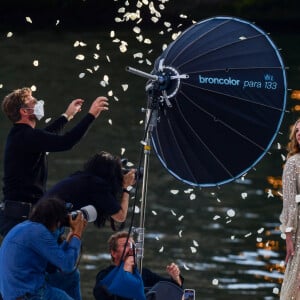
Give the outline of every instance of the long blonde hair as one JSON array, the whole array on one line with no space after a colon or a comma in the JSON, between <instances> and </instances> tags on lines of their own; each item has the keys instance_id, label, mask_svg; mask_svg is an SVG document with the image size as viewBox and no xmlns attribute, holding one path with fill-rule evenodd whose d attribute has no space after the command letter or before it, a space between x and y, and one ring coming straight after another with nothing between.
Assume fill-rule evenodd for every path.
<instances>
[{"instance_id":1,"label":"long blonde hair","mask_svg":"<svg viewBox=\"0 0 300 300\"><path fill-rule=\"evenodd\" d=\"M300 122L300 118L296 120L296 122L292 126L290 130L289 140L290 140L287 146L287 152L288 150L287 158L288 158L294 155L299 152L300 152L300 150L298 142L296 138L296 127L299 122Z\"/></svg>"}]
</instances>

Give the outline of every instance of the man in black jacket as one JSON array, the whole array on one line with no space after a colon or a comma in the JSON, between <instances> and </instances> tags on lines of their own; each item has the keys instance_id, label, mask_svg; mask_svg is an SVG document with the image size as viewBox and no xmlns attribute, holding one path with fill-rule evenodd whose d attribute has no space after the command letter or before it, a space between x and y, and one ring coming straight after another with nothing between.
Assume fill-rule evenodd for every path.
<instances>
[{"instance_id":1,"label":"man in black jacket","mask_svg":"<svg viewBox=\"0 0 300 300\"><path fill-rule=\"evenodd\" d=\"M4 202L0 211L0 235L5 236L10 229L14 226L27 218L32 207L37 201L45 193L48 170L47 169L47 152L55 152L69 150L82 138L95 119L99 116L102 111L108 109L108 100L104 97L97 97L92 104L87 114L68 132L61 134L63 128L81 109L84 100L80 99L73 100L63 114L43 129L35 129L37 122L44 116L43 105L43 101L38 101L32 95L31 89L25 87L14 91L6 96L2 103L2 109L13 125L7 137L4 153L4 169L3 186Z\"/></svg>"},{"instance_id":2,"label":"man in black jacket","mask_svg":"<svg viewBox=\"0 0 300 300\"><path fill-rule=\"evenodd\" d=\"M98 273L96 277L96 284L94 288L94 296L96 300L129 300L140 297L142 299L139 289L150 288L160 281L168 281L173 283L182 288L183 278L180 274L180 268L174 263L172 263L165 268L170 277L166 278L159 275L146 268L142 268L142 278L136 269L133 250L134 241L130 236L128 239L128 232L122 231L123 232L118 232L111 236L108 241L109 249L112 260L112 265ZM118 272L116 269L120 266L124 270L123 277L124 281L128 279L127 283L116 280L112 280L114 287L111 289L110 280L106 280L114 273Z\"/></svg>"}]
</instances>

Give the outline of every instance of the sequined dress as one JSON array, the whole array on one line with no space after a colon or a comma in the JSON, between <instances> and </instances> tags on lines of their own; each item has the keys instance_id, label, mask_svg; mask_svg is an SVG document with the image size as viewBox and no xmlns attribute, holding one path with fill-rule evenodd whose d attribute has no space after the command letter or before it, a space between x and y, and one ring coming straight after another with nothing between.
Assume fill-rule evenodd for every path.
<instances>
[{"instance_id":1,"label":"sequined dress","mask_svg":"<svg viewBox=\"0 0 300 300\"><path fill-rule=\"evenodd\" d=\"M296 202L296 195L300 194L300 153L297 153L288 159L284 167L282 179L283 187L283 208L280 217L281 224L280 228L283 233L291 232L295 250L295 254L289 261L286 267L280 294L280 300L300 300L300 289L298 288L300 284L300 226L299 222L300 212L299 207L300 203Z\"/></svg>"}]
</instances>

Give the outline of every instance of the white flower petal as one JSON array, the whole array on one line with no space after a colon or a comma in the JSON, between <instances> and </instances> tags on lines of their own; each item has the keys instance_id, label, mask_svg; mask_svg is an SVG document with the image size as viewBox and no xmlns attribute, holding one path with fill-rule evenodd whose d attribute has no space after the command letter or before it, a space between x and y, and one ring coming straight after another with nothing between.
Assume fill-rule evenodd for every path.
<instances>
[{"instance_id":1,"label":"white flower petal","mask_svg":"<svg viewBox=\"0 0 300 300\"><path fill-rule=\"evenodd\" d=\"M32 23L32 21L30 17L28 16L27 15L26 20L28 23Z\"/></svg>"}]
</instances>

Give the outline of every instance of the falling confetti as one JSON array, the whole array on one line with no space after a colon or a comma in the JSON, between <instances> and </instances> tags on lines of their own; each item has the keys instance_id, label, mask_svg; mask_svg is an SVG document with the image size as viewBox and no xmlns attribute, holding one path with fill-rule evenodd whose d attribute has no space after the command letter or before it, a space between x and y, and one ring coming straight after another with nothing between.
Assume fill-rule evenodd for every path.
<instances>
[{"instance_id":1,"label":"falling confetti","mask_svg":"<svg viewBox=\"0 0 300 300\"><path fill-rule=\"evenodd\" d=\"M30 88L32 92L33 90L33 92L37 91L37 87L34 85L33 84Z\"/></svg>"},{"instance_id":2,"label":"falling confetti","mask_svg":"<svg viewBox=\"0 0 300 300\"><path fill-rule=\"evenodd\" d=\"M278 295L279 293L279 289L276 287L274 287L273 290L273 294L274 294Z\"/></svg>"},{"instance_id":3,"label":"falling confetti","mask_svg":"<svg viewBox=\"0 0 300 300\"><path fill-rule=\"evenodd\" d=\"M256 231L260 234L264 231L264 228L260 228L260 229Z\"/></svg>"},{"instance_id":4,"label":"falling confetti","mask_svg":"<svg viewBox=\"0 0 300 300\"><path fill-rule=\"evenodd\" d=\"M233 209L229 209L228 211L227 209L227 215L230 217L234 217L235 215L235 211Z\"/></svg>"},{"instance_id":5,"label":"falling confetti","mask_svg":"<svg viewBox=\"0 0 300 300\"><path fill-rule=\"evenodd\" d=\"M60 22L60 20L56 20L56 22L55 26L57 26Z\"/></svg>"},{"instance_id":6,"label":"falling confetti","mask_svg":"<svg viewBox=\"0 0 300 300\"><path fill-rule=\"evenodd\" d=\"M123 156L126 150L125 148L121 148L121 156Z\"/></svg>"},{"instance_id":7,"label":"falling confetti","mask_svg":"<svg viewBox=\"0 0 300 300\"><path fill-rule=\"evenodd\" d=\"M178 219L178 221L182 221L182 220L184 217L182 214Z\"/></svg>"},{"instance_id":8,"label":"falling confetti","mask_svg":"<svg viewBox=\"0 0 300 300\"><path fill-rule=\"evenodd\" d=\"M111 126L112 124L112 120L110 119L109 118L108 122Z\"/></svg>"},{"instance_id":9,"label":"falling confetti","mask_svg":"<svg viewBox=\"0 0 300 300\"><path fill-rule=\"evenodd\" d=\"M27 16L26 19L26 20L28 23L32 23L32 22L31 18Z\"/></svg>"},{"instance_id":10,"label":"falling confetti","mask_svg":"<svg viewBox=\"0 0 300 300\"><path fill-rule=\"evenodd\" d=\"M252 233L250 232L243 237L247 237L246 238L252 235Z\"/></svg>"},{"instance_id":11,"label":"falling confetti","mask_svg":"<svg viewBox=\"0 0 300 300\"><path fill-rule=\"evenodd\" d=\"M13 33L12 32L8 32L6 36L9 38L13 36Z\"/></svg>"},{"instance_id":12,"label":"falling confetti","mask_svg":"<svg viewBox=\"0 0 300 300\"><path fill-rule=\"evenodd\" d=\"M195 200L196 199L196 195L193 193L192 193L189 198L191 199L189 200Z\"/></svg>"},{"instance_id":13,"label":"falling confetti","mask_svg":"<svg viewBox=\"0 0 300 300\"><path fill-rule=\"evenodd\" d=\"M162 253L164 250L164 246L163 246L159 249L159 253Z\"/></svg>"},{"instance_id":14,"label":"falling confetti","mask_svg":"<svg viewBox=\"0 0 300 300\"><path fill-rule=\"evenodd\" d=\"M51 120L51 116L50 118L46 118L45 121L46 124L50 122Z\"/></svg>"},{"instance_id":15,"label":"falling confetti","mask_svg":"<svg viewBox=\"0 0 300 300\"><path fill-rule=\"evenodd\" d=\"M219 280L217 279L213 279L212 282L213 285L218 285L219 284Z\"/></svg>"},{"instance_id":16,"label":"falling confetti","mask_svg":"<svg viewBox=\"0 0 300 300\"><path fill-rule=\"evenodd\" d=\"M185 270L190 270L190 269L184 262L183 266Z\"/></svg>"},{"instance_id":17,"label":"falling confetti","mask_svg":"<svg viewBox=\"0 0 300 300\"><path fill-rule=\"evenodd\" d=\"M85 73L80 73L79 76L79 78L84 78L85 77Z\"/></svg>"},{"instance_id":18,"label":"falling confetti","mask_svg":"<svg viewBox=\"0 0 300 300\"><path fill-rule=\"evenodd\" d=\"M176 212L175 214L174 210L171 210L172 215L175 216L176 216Z\"/></svg>"},{"instance_id":19,"label":"falling confetti","mask_svg":"<svg viewBox=\"0 0 300 300\"><path fill-rule=\"evenodd\" d=\"M38 67L39 65L39 61L38 60L34 60L33 62L33 66Z\"/></svg>"},{"instance_id":20,"label":"falling confetti","mask_svg":"<svg viewBox=\"0 0 300 300\"><path fill-rule=\"evenodd\" d=\"M140 212L140 208L137 206L135 206L134 211L134 213L138 214Z\"/></svg>"},{"instance_id":21,"label":"falling confetti","mask_svg":"<svg viewBox=\"0 0 300 300\"><path fill-rule=\"evenodd\" d=\"M76 59L81 61L85 59L85 56L81 54L79 54L75 57Z\"/></svg>"},{"instance_id":22,"label":"falling confetti","mask_svg":"<svg viewBox=\"0 0 300 300\"><path fill-rule=\"evenodd\" d=\"M197 241L193 240L193 244L195 247L199 247L199 245Z\"/></svg>"},{"instance_id":23,"label":"falling confetti","mask_svg":"<svg viewBox=\"0 0 300 300\"><path fill-rule=\"evenodd\" d=\"M179 193L179 190L170 190L170 193L175 195Z\"/></svg>"},{"instance_id":24,"label":"falling confetti","mask_svg":"<svg viewBox=\"0 0 300 300\"><path fill-rule=\"evenodd\" d=\"M213 220L216 220L222 218L218 215L215 215L213 218Z\"/></svg>"},{"instance_id":25,"label":"falling confetti","mask_svg":"<svg viewBox=\"0 0 300 300\"><path fill-rule=\"evenodd\" d=\"M156 216L157 214L157 212L156 211L152 210L152 214Z\"/></svg>"},{"instance_id":26,"label":"falling confetti","mask_svg":"<svg viewBox=\"0 0 300 300\"><path fill-rule=\"evenodd\" d=\"M178 233L178 234L181 239L182 236L182 232L184 231L180 230Z\"/></svg>"},{"instance_id":27,"label":"falling confetti","mask_svg":"<svg viewBox=\"0 0 300 300\"><path fill-rule=\"evenodd\" d=\"M274 196L271 189L268 189L267 196L267 198L274 197Z\"/></svg>"},{"instance_id":28,"label":"falling confetti","mask_svg":"<svg viewBox=\"0 0 300 300\"><path fill-rule=\"evenodd\" d=\"M247 192L246 194L245 192L241 194L242 199L246 199L247 197Z\"/></svg>"},{"instance_id":29,"label":"falling confetti","mask_svg":"<svg viewBox=\"0 0 300 300\"><path fill-rule=\"evenodd\" d=\"M197 251L197 249L196 248L191 246L190 249L192 253L196 253Z\"/></svg>"},{"instance_id":30,"label":"falling confetti","mask_svg":"<svg viewBox=\"0 0 300 300\"><path fill-rule=\"evenodd\" d=\"M121 86L123 90L123 91L127 91L128 89L128 84L122 84Z\"/></svg>"}]
</instances>

